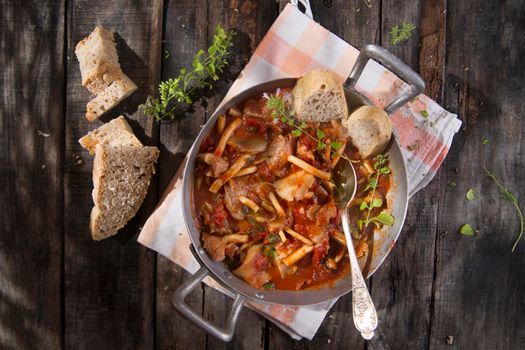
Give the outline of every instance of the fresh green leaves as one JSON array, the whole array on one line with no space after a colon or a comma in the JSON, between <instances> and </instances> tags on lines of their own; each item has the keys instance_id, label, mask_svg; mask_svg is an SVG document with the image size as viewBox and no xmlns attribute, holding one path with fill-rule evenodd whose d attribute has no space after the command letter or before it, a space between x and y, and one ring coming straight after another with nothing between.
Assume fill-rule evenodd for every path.
<instances>
[{"instance_id":1,"label":"fresh green leaves","mask_svg":"<svg viewBox=\"0 0 525 350\"><path fill-rule=\"evenodd\" d=\"M427 117L428 119L429 114L427 110L422 110L420 113L422 117L426 119Z\"/></svg>"},{"instance_id":2,"label":"fresh green leaves","mask_svg":"<svg viewBox=\"0 0 525 350\"><path fill-rule=\"evenodd\" d=\"M274 259L277 257L277 252L275 248L272 244L267 244L263 246L263 254L267 257L273 260Z\"/></svg>"},{"instance_id":3,"label":"fresh green leaves","mask_svg":"<svg viewBox=\"0 0 525 350\"><path fill-rule=\"evenodd\" d=\"M294 128L291 132L292 137L297 137L304 135L315 141L317 145L316 146L317 151L321 151L330 146L330 151L333 156L337 155L336 150L342 147L343 143L339 141L328 142L324 140L327 136L325 132L317 127L315 130L315 136L305 130L309 127L304 121L300 122L295 119L291 110L286 100L277 95L272 95L270 96L265 96L267 99L266 105L267 109L271 111L272 118L275 123L280 122L284 123ZM341 157L346 158L345 154L340 154Z\"/></svg>"},{"instance_id":4,"label":"fresh green leaves","mask_svg":"<svg viewBox=\"0 0 525 350\"><path fill-rule=\"evenodd\" d=\"M275 288L275 283L271 281L269 281L263 284L263 288L266 290L274 290Z\"/></svg>"},{"instance_id":5,"label":"fresh green leaves","mask_svg":"<svg viewBox=\"0 0 525 350\"><path fill-rule=\"evenodd\" d=\"M392 45L396 45L406 40L412 36L412 32L416 27L414 24L410 23L403 22L401 26L397 25L393 26L391 30L389 34L390 34L390 42Z\"/></svg>"},{"instance_id":6,"label":"fresh green leaves","mask_svg":"<svg viewBox=\"0 0 525 350\"><path fill-rule=\"evenodd\" d=\"M466 193L466 199L470 201L473 201L475 198L475 193L473 189L469 189Z\"/></svg>"},{"instance_id":7,"label":"fresh green leaves","mask_svg":"<svg viewBox=\"0 0 525 350\"><path fill-rule=\"evenodd\" d=\"M449 187L454 188L457 186L456 182L454 181L449 181L448 184Z\"/></svg>"},{"instance_id":8,"label":"fresh green leaves","mask_svg":"<svg viewBox=\"0 0 525 350\"><path fill-rule=\"evenodd\" d=\"M272 244L279 243L281 242L281 238L276 234L272 233L270 233L267 237L268 242Z\"/></svg>"},{"instance_id":9,"label":"fresh green leaves","mask_svg":"<svg viewBox=\"0 0 525 350\"><path fill-rule=\"evenodd\" d=\"M483 139L482 144L485 145L489 144L489 140L487 139Z\"/></svg>"},{"instance_id":10,"label":"fresh green leaves","mask_svg":"<svg viewBox=\"0 0 525 350\"><path fill-rule=\"evenodd\" d=\"M381 208L383 205L383 200L380 198L375 198L375 193L379 183L379 179L381 175L386 175L391 173L391 169L387 166L388 156L380 153L376 158L373 167L375 172L369 176L368 182L363 192L365 192L372 188L371 198L369 202L363 201L360 205L359 209L363 211L367 210L366 219L357 221L357 225L360 230L365 227L370 223L374 223L377 227L381 225L392 226L394 222L394 217L390 214L384 211L382 211L378 216L371 217L371 213L374 208Z\"/></svg>"},{"instance_id":11,"label":"fresh green leaves","mask_svg":"<svg viewBox=\"0 0 525 350\"><path fill-rule=\"evenodd\" d=\"M492 179L498 188L502 197L509 202L514 206L518 217L520 221L520 230L514 243L512 249L513 253L518 243L521 239L523 235L525 223L523 213L521 210L517 197L507 189L497 177L496 175L485 167L484 168L485 172L488 177Z\"/></svg>"},{"instance_id":12,"label":"fresh green leaves","mask_svg":"<svg viewBox=\"0 0 525 350\"><path fill-rule=\"evenodd\" d=\"M142 107L145 114L155 118L157 120L168 119L174 119L176 111L181 108L181 105L192 105L194 92L206 88L212 88L212 82L219 79L218 73L222 73L228 62L229 48L233 46L232 39L235 33L231 32L226 32L219 24L215 29L213 41L206 53L202 49L197 52L192 62L192 70L182 69L178 77L169 79L160 83L159 88L159 97L155 99L150 97Z\"/></svg>"},{"instance_id":13,"label":"fresh green leaves","mask_svg":"<svg viewBox=\"0 0 525 350\"><path fill-rule=\"evenodd\" d=\"M471 225L469 224L463 224L465 225L461 226L459 230L460 234L467 236L474 236L474 231Z\"/></svg>"},{"instance_id":14,"label":"fresh green leaves","mask_svg":"<svg viewBox=\"0 0 525 350\"><path fill-rule=\"evenodd\" d=\"M389 213L385 212L381 212L380 214L376 216L371 218L370 221L375 223L376 225L379 224L380 224L391 227L394 224L395 220L393 216Z\"/></svg>"}]
</instances>

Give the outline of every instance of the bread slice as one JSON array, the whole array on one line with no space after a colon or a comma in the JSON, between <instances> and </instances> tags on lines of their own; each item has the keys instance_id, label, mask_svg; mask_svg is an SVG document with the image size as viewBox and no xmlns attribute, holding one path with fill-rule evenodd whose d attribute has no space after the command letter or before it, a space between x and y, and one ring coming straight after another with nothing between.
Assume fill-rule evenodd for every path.
<instances>
[{"instance_id":1,"label":"bread slice","mask_svg":"<svg viewBox=\"0 0 525 350\"><path fill-rule=\"evenodd\" d=\"M325 122L334 119L345 119L348 115L348 109L343 86L337 75L333 71L318 69L314 69L298 80L292 92L294 113L297 119L307 122Z\"/></svg>"},{"instance_id":2,"label":"bread slice","mask_svg":"<svg viewBox=\"0 0 525 350\"><path fill-rule=\"evenodd\" d=\"M79 61L82 80L82 84L92 93L97 94L101 92L113 81L120 75L121 71L113 33L103 28L97 26L92 33L77 44L75 51L77 57Z\"/></svg>"},{"instance_id":3,"label":"bread slice","mask_svg":"<svg viewBox=\"0 0 525 350\"><path fill-rule=\"evenodd\" d=\"M362 106L350 114L348 118L342 122L353 145L358 149L360 156L364 159L374 156L384 151L391 139L393 128L393 124L385 111L375 106Z\"/></svg>"},{"instance_id":4,"label":"bread slice","mask_svg":"<svg viewBox=\"0 0 525 350\"><path fill-rule=\"evenodd\" d=\"M137 90L137 85L128 77L122 72L116 80L115 80L91 101L87 103L86 119L91 122L95 120L114 107L136 90Z\"/></svg>"},{"instance_id":5,"label":"bread slice","mask_svg":"<svg viewBox=\"0 0 525 350\"><path fill-rule=\"evenodd\" d=\"M95 155L93 171L93 178L94 188L92 193L95 206L92 210L90 228L94 240L101 240L114 235L137 213L146 195L154 169L155 163L159 155L159 150L155 147L141 147L127 146L115 147L97 143L95 150Z\"/></svg>"},{"instance_id":6,"label":"bread slice","mask_svg":"<svg viewBox=\"0 0 525 350\"><path fill-rule=\"evenodd\" d=\"M128 123L123 116L114 119L109 122L90 132L79 140L79 142L84 148L88 150L91 155L95 155L95 149L97 144L104 144L115 147L124 146L132 146L141 147L142 143L137 139Z\"/></svg>"}]
</instances>

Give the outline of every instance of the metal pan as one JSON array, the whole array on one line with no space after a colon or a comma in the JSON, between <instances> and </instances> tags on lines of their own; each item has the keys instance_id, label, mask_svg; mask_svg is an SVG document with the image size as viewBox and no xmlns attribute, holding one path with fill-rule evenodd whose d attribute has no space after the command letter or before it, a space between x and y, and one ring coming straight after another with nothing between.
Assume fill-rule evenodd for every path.
<instances>
[{"instance_id":1,"label":"metal pan","mask_svg":"<svg viewBox=\"0 0 525 350\"><path fill-rule=\"evenodd\" d=\"M194 172L197 154L201 143L214 126L219 115L225 114L232 107L253 96L280 88L293 86L297 79L291 78L267 82L253 87L232 98L217 110L202 129L197 137L188 157L183 176L183 212L186 225L193 245L192 251L201 264L201 269L181 285L174 294L173 304L180 313L205 331L222 340L231 341L238 316L246 300L287 305L310 305L326 302L342 296L351 291L351 277L348 276L321 288L301 291L287 291L277 290L267 291L254 288L230 272L225 264L213 261L201 245L200 234L195 223L195 210L193 200ZM393 176L393 185L387 198L389 207L396 220L394 226L375 233L374 244L367 259L365 270L367 278L373 274L385 259L398 237L405 219L408 197L406 168L398 142L394 139L388 152ZM369 59L378 61L409 84L384 110L390 114L423 91L424 84L421 78L405 64L383 48L373 45L367 45L361 52L345 85L345 92L350 111L360 106L373 104L365 97L355 90L355 86ZM206 276L210 276L230 290L234 296L234 303L225 326L220 327L212 323L190 309L184 301L185 297L202 282Z\"/></svg>"}]
</instances>

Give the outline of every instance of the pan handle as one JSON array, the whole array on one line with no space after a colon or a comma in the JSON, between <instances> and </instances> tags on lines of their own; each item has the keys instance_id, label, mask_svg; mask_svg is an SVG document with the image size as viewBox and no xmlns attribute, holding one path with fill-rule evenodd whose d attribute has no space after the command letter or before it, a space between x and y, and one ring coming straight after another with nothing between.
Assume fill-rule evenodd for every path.
<instances>
[{"instance_id":1,"label":"pan handle","mask_svg":"<svg viewBox=\"0 0 525 350\"><path fill-rule=\"evenodd\" d=\"M205 277L209 275L207 268L203 266L200 270L179 286L175 292L172 302L176 310L182 315L194 324L206 332L221 340L228 342L232 340L237 320L245 301L245 297L239 294L238 293L232 306L232 309L226 321L226 325L221 327L214 324L199 314L195 313L184 301L187 295L199 285Z\"/></svg>"},{"instance_id":2,"label":"pan handle","mask_svg":"<svg viewBox=\"0 0 525 350\"><path fill-rule=\"evenodd\" d=\"M369 44L364 47L361 51L351 72L346 86L354 88L364 69L369 59L374 59L380 63L409 84L409 88L402 90L390 104L385 108L385 112L390 115L406 103L423 92L425 85L421 77L407 65L387 50L377 45Z\"/></svg>"}]
</instances>

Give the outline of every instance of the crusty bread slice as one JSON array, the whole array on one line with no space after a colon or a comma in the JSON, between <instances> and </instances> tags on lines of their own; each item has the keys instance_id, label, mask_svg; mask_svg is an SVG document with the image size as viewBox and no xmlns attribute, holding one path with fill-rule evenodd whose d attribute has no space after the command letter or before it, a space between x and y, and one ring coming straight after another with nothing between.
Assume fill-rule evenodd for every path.
<instances>
[{"instance_id":1,"label":"crusty bread slice","mask_svg":"<svg viewBox=\"0 0 525 350\"><path fill-rule=\"evenodd\" d=\"M337 75L330 70L314 69L298 80L292 92L294 113L297 119L308 122L325 122L334 119L345 119L348 115L348 109L343 86Z\"/></svg>"},{"instance_id":2,"label":"crusty bread slice","mask_svg":"<svg viewBox=\"0 0 525 350\"><path fill-rule=\"evenodd\" d=\"M358 149L360 156L364 159L374 156L382 152L387 146L391 138L393 129L393 124L385 111L375 106L362 106L350 114L348 118L342 122L345 127L353 145Z\"/></svg>"},{"instance_id":3,"label":"crusty bread slice","mask_svg":"<svg viewBox=\"0 0 525 350\"><path fill-rule=\"evenodd\" d=\"M141 147L127 146L115 147L97 143L93 169L93 178L94 188L92 193L95 206L92 210L90 227L93 239L98 240L104 239L113 235L129 221L138 211L146 195L154 169L155 163L159 155L159 150L155 147Z\"/></svg>"},{"instance_id":4,"label":"crusty bread slice","mask_svg":"<svg viewBox=\"0 0 525 350\"><path fill-rule=\"evenodd\" d=\"M90 132L86 135L79 139L79 143L93 155L95 154L95 146L100 143L115 147L124 146L132 146L141 147L142 143L137 139L128 123L123 116L114 119L109 122Z\"/></svg>"},{"instance_id":5,"label":"crusty bread slice","mask_svg":"<svg viewBox=\"0 0 525 350\"><path fill-rule=\"evenodd\" d=\"M122 72L119 77L115 80L91 101L87 103L86 119L91 122L95 120L114 107L136 90L137 90L137 85L128 77Z\"/></svg>"},{"instance_id":6,"label":"crusty bread slice","mask_svg":"<svg viewBox=\"0 0 525 350\"><path fill-rule=\"evenodd\" d=\"M97 26L92 33L77 44L75 51L77 57L79 61L82 80L82 84L92 93L97 94L101 92L113 81L120 75L121 71L113 33L103 28Z\"/></svg>"}]
</instances>

